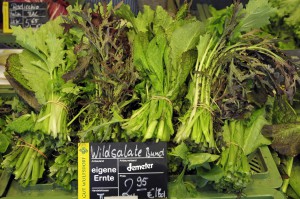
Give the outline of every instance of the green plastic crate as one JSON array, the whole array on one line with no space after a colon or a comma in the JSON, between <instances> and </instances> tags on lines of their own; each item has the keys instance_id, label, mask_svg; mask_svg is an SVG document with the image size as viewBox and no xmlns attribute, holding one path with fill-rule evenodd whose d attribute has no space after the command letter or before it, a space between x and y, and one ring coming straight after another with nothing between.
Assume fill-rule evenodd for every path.
<instances>
[{"instance_id":1,"label":"green plastic crate","mask_svg":"<svg viewBox=\"0 0 300 199\"><path fill-rule=\"evenodd\" d=\"M184 199L235 199L239 198L246 199L285 199L285 197L283 193L275 189L269 188L250 188L252 187L245 189L243 193L241 195L231 194L227 194L217 193L210 190L206 190L199 192L200 193L196 196L192 197L187 197ZM176 197L172 197L171 199L177 199Z\"/></svg>"},{"instance_id":2,"label":"green plastic crate","mask_svg":"<svg viewBox=\"0 0 300 199\"><path fill-rule=\"evenodd\" d=\"M265 188L280 188L283 182L283 181L279 172L276 164L268 147L264 146L265 147L260 147L258 151L249 156L249 162L251 170L253 174L252 177L253 181L251 182L250 186L254 187Z\"/></svg>"},{"instance_id":3,"label":"green plastic crate","mask_svg":"<svg viewBox=\"0 0 300 199\"><path fill-rule=\"evenodd\" d=\"M21 186L15 181L13 180L9 188L5 197L3 198L16 198L14 199L20 198L24 199L37 198L43 197L43 199L48 199L53 198L58 199L62 198L67 199L77 198L77 190L72 190L68 191L56 186L55 185L50 183L48 184L38 184L34 186L29 186L25 188Z\"/></svg>"}]
</instances>

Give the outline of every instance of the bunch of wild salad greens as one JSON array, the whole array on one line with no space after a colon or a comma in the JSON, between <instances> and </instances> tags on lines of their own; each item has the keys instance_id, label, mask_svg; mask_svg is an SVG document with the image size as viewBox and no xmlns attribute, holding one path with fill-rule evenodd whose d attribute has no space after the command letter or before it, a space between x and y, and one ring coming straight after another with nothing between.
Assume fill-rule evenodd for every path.
<instances>
[{"instance_id":1,"label":"bunch of wild salad greens","mask_svg":"<svg viewBox=\"0 0 300 199\"><path fill-rule=\"evenodd\" d=\"M17 42L24 48L22 53L15 55L19 57L9 66L10 70L8 70L7 75L19 83L26 89L32 92L39 106L34 108L38 109L38 112L36 122L34 126L34 131L40 131L55 138L62 140L70 140L66 124L68 111L71 104L75 101L80 89L72 80L68 81L63 80L62 75L71 70L77 65L77 58L74 51L74 45L70 45L69 38L66 38L64 34L64 30L61 26L62 20L63 19L59 18L52 22L48 23L36 30L32 29L23 29L20 27L13 27ZM14 67L15 65L19 65L19 67ZM18 81L20 79L23 81Z\"/></svg>"},{"instance_id":2,"label":"bunch of wild salad greens","mask_svg":"<svg viewBox=\"0 0 300 199\"><path fill-rule=\"evenodd\" d=\"M143 12L136 17L130 12L129 8L124 5L118 10L117 14L128 21L132 27L128 34L133 44L133 63L139 73L140 81L136 87L136 91L141 101L140 105L132 114L128 120L122 126L130 138L138 138L137 140L145 141L150 139L154 139L162 141L170 141L171 136L174 134L173 115L174 109L180 107L182 91L193 66L196 60L196 51L195 47L199 40L199 36L203 29L202 24L194 18L186 18L186 7L182 7L175 17L170 16L162 7L158 7L155 11L146 6Z\"/></svg>"},{"instance_id":3,"label":"bunch of wild salad greens","mask_svg":"<svg viewBox=\"0 0 300 199\"><path fill-rule=\"evenodd\" d=\"M67 126L68 115L71 111L71 106L75 101L80 89L72 80L68 81L63 80L62 75L74 68L76 66L77 60L74 50L74 46L68 44L73 43L67 41L72 39L65 36L63 27L61 27L62 19L58 18L50 22L35 30L30 28L25 30L20 27L14 27L14 34L18 43L23 47L22 53L12 55L8 58L6 66L7 70L5 75L17 92L31 107L27 114L24 114L12 121L7 126L7 130L18 134L20 137L15 145L15 149L8 154L2 163L2 167L12 169L16 179L24 186L35 183L44 176L45 161L52 155L52 151L57 147L71 141L69 130Z\"/></svg>"},{"instance_id":4,"label":"bunch of wild salad greens","mask_svg":"<svg viewBox=\"0 0 300 199\"><path fill-rule=\"evenodd\" d=\"M266 0L250 0L245 8L237 2L223 10L214 10L212 16L204 21L198 20L188 12L188 5L184 4L176 13L169 13L159 6L154 10L147 6L136 17L128 6L121 3L113 7L111 3L100 3L92 8L88 5L76 5L68 7L68 14L47 23L36 30L14 27L14 34L18 43L24 48L24 52L8 57L6 75L20 97L32 107L5 126L5 133L13 133L22 137L15 144L16 149L5 155L2 167L12 169L17 180L25 186L30 183L35 184L46 175L59 185L71 190L70 182L77 179L76 154L76 144L80 142L165 141L169 143L169 173L179 175L170 185L170 196L184 197L209 184L221 192L239 192L246 187L251 179L251 171L246 157L259 147L272 143L261 134L262 127L272 122L274 104L290 108L298 78L295 67L264 33L259 29L269 23L269 18L275 12ZM196 180L187 182L184 174L195 174ZM45 163L50 170L45 172Z\"/></svg>"},{"instance_id":5,"label":"bunch of wild salad greens","mask_svg":"<svg viewBox=\"0 0 300 199\"><path fill-rule=\"evenodd\" d=\"M31 119L30 108L21 100L16 96L11 96L1 100L1 106L0 111L1 115L0 119L1 123L0 127L1 147L0 153L3 153L3 161L1 162L1 166L8 171L12 171L16 179L22 186L26 186L30 184L36 184L41 177L42 179L45 168L46 157L50 154L52 150L49 150L49 146L54 142L46 136L27 131L34 126Z\"/></svg>"},{"instance_id":6,"label":"bunch of wild salad greens","mask_svg":"<svg viewBox=\"0 0 300 199\"><path fill-rule=\"evenodd\" d=\"M219 179L214 178L214 187L221 191L229 192L241 190L246 186L250 179L250 169L246 162L246 156L262 145L271 143L259 134L264 125L271 121L265 111L271 112L273 105L272 101L282 101L282 105L288 104L287 99L291 103L295 90L295 85L298 78L295 67L286 61L285 57L259 29L267 24L269 18L275 10L265 1L249 1L245 8L238 4L232 5L223 10L213 12L213 16L204 22L206 30L204 34L200 36L200 40L197 46L198 56L187 97L190 102L190 107L180 120L182 122L178 129L175 137L176 141L184 140L189 137L206 150L217 146L216 153L220 154L220 158L217 162L223 173ZM211 172L215 173L215 168L209 168ZM203 178L210 179L206 174ZM260 108L263 111L257 112ZM200 172L200 176L204 173Z\"/></svg>"},{"instance_id":7,"label":"bunch of wild salad greens","mask_svg":"<svg viewBox=\"0 0 300 199\"><path fill-rule=\"evenodd\" d=\"M122 134L120 123L126 115L129 108L128 104L136 100L134 96L133 90L137 77L132 60L132 50L127 35L127 29L126 25L121 19L114 16L114 13L120 4L114 8L111 4L105 5L94 6L93 10L84 7L82 11L80 6L68 9L69 16L64 16L64 22L62 25L66 34L73 38L76 38L75 50L78 60L78 67L63 76L65 80L77 79L82 88L82 93L77 97L80 104L80 109L79 114L75 117L80 125L78 134L80 141L84 142L111 141L127 140L125 134Z\"/></svg>"}]
</instances>

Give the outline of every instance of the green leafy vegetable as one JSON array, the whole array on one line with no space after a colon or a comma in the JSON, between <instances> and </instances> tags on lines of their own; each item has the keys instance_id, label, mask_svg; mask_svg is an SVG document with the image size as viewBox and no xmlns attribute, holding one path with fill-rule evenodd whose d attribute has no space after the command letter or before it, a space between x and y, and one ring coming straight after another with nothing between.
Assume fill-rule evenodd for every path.
<instances>
[{"instance_id":1,"label":"green leafy vegetable","mask_svg":"<svg viewBox=\"0 0 300 199\"><path fill-rule=\"evenodd\" d=\"M194 19L186 20L173 18L161 7L157 7L154 12L148 7L144 7L144 13L139 13L137 17L135 18L127 13L128 9L125 5L116 13L127 19L133 27L129 37L133 40L133 58L134 64L143 80L144 90L137 88L142 102L140 107L132 113L131 117L122 126L127 132L130 137L142 138L143 141L151 139L155 139L163 141L169 141L174 132L173 122L172 122L174 106L178 103L176 100L179 95L184 84L195 61L195 53L194 49L202 28L202 24ZM153 31L151 28L153 25Z\"/></svg>"},{"instance_id":2,"label":"green leafy vegetable","mask_svg":"<svg viewBox=\"0 0 300 199\"><path fill-rule=\"evenodd\" d=\"M29 132L33 131L34 126L36 121L35 120L36 116L33 114L25 114L17 118L11 122L7 125L7 129L11 131L14 131L18 133L22 133Z\"/></svg>"},{"instance_id":3,"label":"green leafy vegetable","mask_svg":"<svg viewBox=\"0 0 300 199\"><path fill-rule=\"evenodd\" d=\"M125 140L127 136L121 132L120 123L124 121L123 117L125 117L128 111L128 105L136 100L133 90L137 77L132 61L132 47L128 40L126 23L119 18L115 17L114 13L119 5L113 6L111 1L109 4L100 4L96 5L92 8L80 5L68 8L69 15L64 17L64 22L62 25L66 33L72 38L76 38L77 41L74 47L78 56L78 65L75 69L63 75L65 80L77 79L83 87L84 87L77 102L81 104L79 107L79 111L76 117L71 120L80 123L78 136L82 142L114 141Z\"/></svg>"},{"instance_id":4,"label":"green leafy vegetable","mask_svg":"<svg viewBox=\"0 0 300 199\"><path fill-rule=\"evenodd\" d=\"M18 53L19 62L22 66L21 68L15 69L20 71L24 77L28 86L34 93L38 103L42 106L35 127L36 130L40 130L47 134L51 134L54 138L58 137L62 140L66 140L69 139L66 123L68 110L68 106L74 102L75 97L79 90L77 86L70 81L66 82L62 79L62 75L68 72L76 66L77 60L74 51L74 46L66 46L65 40L64 29L59 25L63 22L60 16L58 18L50 22L35 30L30 28L26 29L22 29L21 27L13 27L13 33L16 37L16 41L25 49L19 55ZM21 67L12 65L9 70L13 70L13 67Z\"/></svg>"},{"instance_id":5,"label":"green leafy vegetable","mask_svg":"<svg viewBox=\"0 0 300 199\"><path fill-rule=\"evenodd\" d=\"M247 3L245 10L244 8L240 13L237 14L241 15L241 19L238 23L238 26L234 29L234 33L232 34L236 34L244 32L249 32L254 29L258 29L263 27L269 24L270 22L270 17L274 15L275 14L275 10L268 1L267 1L252 0Z\"/></svg>"},{"instance_id":6,"label":"green leafy vegetable","mask_svg":"<svg viewBox=\"0 0 300 199\"><path fill-rule=\"evenodd\" d=\"M268 102L269 96L273 97L275 95L280 96L285 95L291 104L292 95L289 94L294 93L295 80L294 76L297 80L297 75L294 67L284 60L284 55L262 34L257 29L268 23L268 19L275 10L266 1L251 1L244 9L240 3L236 3L219 12L214 10L213 17L207 19L206 29L206 33L200 35L199 45L197 45L198 57L190 83L188 95L186 97L189 103L187 111L179 119L181 123L176 134L175 141L179 142L190 139L206 148L205 150L218 150L215 141L215 129L221 127L222 123L218 118L227 119L239 119L245 117L256 109L262 107ZM277 67L277 63L291 72L286 73ZM275 73L280 74L281 77L274 75ZM288 80L284 82L281 78ZM263 7L258 8L262 3Z\"/></svg>"},{"instance_id":7,"label":"green leafy vegetable","mask_svg":"<svg viewBox=\"0 0 300 199\"><path fill-rule=\"evenodd\" d=\"M293 166L290 177L290 181L289 183L290 187L291 187L298 197L300 197L300 178L299 180L300 172L300 163L299 159L295 159L294 163L293 161Z\"/></svg>"},{"instance_id":8,"label":"green leafy vegetable","mask_svg":"<svg viewBox=\"0 0 300 199\"><path fill-rule=\"evenodd\" d=\"M31 133L27 133L22 136L18 140L12 151L4 156L4 159L1 165L3 168L12 170L15 178L24 187L30 185L28 184L35 185L38 181L38 180L42 178L45 170L45 160L47 157L47 153L51 153L51 139L43 136L35 135Z\"/></svg>"},{"instance_id":9,"label":"green leafy vegetable","mask_svg":"<svg viewBox=\"0 0 300 199\"><path fill-rule=\"evenodd\" d=\"M58 154L55 158L53 163L51 164L50 165L49 172L50 170L49 176L54 179L56 184L68 190L71 190L72 186L72 181L76 179L77 179L77 150L76 152L77 146L73 145L68 145L70 146L63 146L57 149Z\"/></svg>"},{"instance_id":10,"label":"green leafy vegetable","mask_svg":"<svg viewBox=\"0 0 300 199\"><path fill-rule=\"evenodd\" d=\"M222 177L222 173L223 171L216 167L210 168L209 163L215 162L220 156L207 153L195 152L191 152L189 146L183 142L172 149L169 154L170 156L182 159L183 169L173 182L169 183L169 191L170 197L183 198L195 196L197 193L196 188L201 186L201 183L206 184L208 180L214 179L218 179ZM185 174L188 170L197 170L197 174L196 179L186 179ZM194 181L198 181L198 184L194 184L193 180ZM218 174L215 176L213 175ZM201 179L202 181L200 184Z\"/></svg>"},{"instance_id":11,"label":"green leafy vegetable","mask_svg":"<svg viewBox=\"0 0 300 199\"><path fill-rule=\"evenodd\" d=\"M219 163L220 167L224 170L224 176L220 179L215 181L214 185L217 190L221 192L239 192L246 188L251 180L250 166L248 162L247 156L259 147L264 145L268 145L272 143L261 135L261 130L264 125L268 124L265 118L265 113L266 115L264 108L259 110L255 111L249 120L240 120L226 121L223 127L223 132L224 140L228 146L221 152L221 157Z\"/></svg>"},{"instance_id":12,"label":"green leafy vegetable","mask_svg":"<svg viewBox=\"0 0 300 199\"><path fill-rule=\"evenodd\" d=\"M300 22L298 15L298 14L300 10L300 1L298 0L269 0L270 4L275 8L276 8L276 13L271 19L271 24L266 26L264 29L269 33L274 36L278 38L277 45L282 49L288 50L295 49L299 48L300 44L299 42L300 34L300 30L299 26Z\"/></svg>"},{"instance_id":13,"label":"green leafy vegetable","mask_svg":"<svg viewBox=\"0 0 300 199\"><path fill-rule=\"evenodd\" d=\"M268 137L268 138L272 139L272 145L271 143L272 148L276 150L278 152L283 155L291 156L293 157L299 154L300 154L300 134L299 130L300 128L300 124L296 122L294 123L287 123L277 124L267 125L264 127L262 132L264 136Z\"/></svg>"},{"instance_id":14,"label":"green leafy vegetable","mask_svg":"<svg viewBox=\"0 0 300 199\"><path fill-rule=\"evenodd\" d=\"M35 184L45 176L56 184L70 190L73 182L77 179L77 142L167 141L169 145L169 175L176 175L176 179L169 184L169 194L171 198L197 197L197 191L213 186L216 190L224 192L239 192L246 187L251 179L251 174L247 156L253 153L262 145L270 145L271 141L261 134L262 127L276 122L295 119L296 113L291 105L295 94L296 83L299 79L295 65L274 45L274 41L259 29L267 24L274 11L267 0L252 0L244 7L237 1L223 10L212 10L212 16L201 22L189 14L188 4L184 3L177 13L169 13L160 6L153 10L147 6L136 17L131 11L129 6L124 4L102 3L93 6L77 4L68 8L68 14L47 23L37 29L14 27L14 33L18 42L24 49L22 53L8 57L6 76L21 97L32 107L24 110L18 100L14 99L6 103L1 113L0 122L1 151L5 151L2 167L11 170L18 181L24 186ZM287 174L291 172L293 158L285 162ZM289 182L285 181L282 190L286 189ZM279 110L285 110L280 114L276 114ZM267 136L274 140L278 138Z\"/></svg>"},{"instance_id":15,"label":"green leafy vegetable","mask_svg":"<svg viewBox=\"0 0 300 199\"><path fill-rule=\"evenodd\" d=\"M6 135L2 133L0 133L0 153L2 153L6 152L7 149L10 144L10 138Z\"/></svg>"}]
</instances>

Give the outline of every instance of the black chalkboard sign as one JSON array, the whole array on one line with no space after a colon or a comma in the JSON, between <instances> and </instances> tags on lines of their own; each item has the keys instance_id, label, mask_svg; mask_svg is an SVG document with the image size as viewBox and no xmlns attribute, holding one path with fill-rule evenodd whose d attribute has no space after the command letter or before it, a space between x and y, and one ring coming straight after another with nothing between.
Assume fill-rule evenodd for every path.
<instances>
[{"instance_id":1,"label":"black chalkboard sign","mask_svg":"<svg viewBox=\"0 0 300 199\"><path fill-rule=\"evenodd\" d=\"M11 32L11 26L19 26L19 25L24 28L32 27L33 28L37 28L46 23L49 19L48 11L47 7L47 3L42 3L16 2L3 2L3 15L4 13L3 30L5 32Z\"/></svg>"},{"instance_id":2,"label":"black chalkboard sign","mask_svg":"<svg viewBox=\"0 0 300 199\"><path fill-rule=\"evenodd\" d=\"M153 143L142 143L130 142L128 143L80 143L78 149L78 198L99 199L104 199L108 196L138 196L138 198L167 198L167 187L168 183L167 168L167 160L166 155L167 146L165 142Z\"/></svg>"}]
</instances>

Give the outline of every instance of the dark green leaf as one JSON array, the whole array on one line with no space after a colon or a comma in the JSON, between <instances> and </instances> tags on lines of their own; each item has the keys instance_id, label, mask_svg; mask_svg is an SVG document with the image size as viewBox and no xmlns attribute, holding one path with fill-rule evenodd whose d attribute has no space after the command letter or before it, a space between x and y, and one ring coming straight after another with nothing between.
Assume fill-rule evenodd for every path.
<instances>
[{"instance_id":1,"label":"dark green leaf","mask_svg":"<svg viewBox=\"0 0 300 199\"><path fill-rule=\"evenodd\" d=\"M4 153L7 149L10 143L10 140L8 136L4 134L0 134L0 153Z\"/></svg>"},{"instance_id":2,"label":"dark green leaf","mask_svg":"<svg viewBox=\"0 0 300 199\"><path fill-rule=\"evenodd\" d=\"M295 156L300 153L300 123L286 123L284 124L280 124L266 125L262 130L262 134L268 138L272 139L272 142L271 147L281 154L284 155L291 156Z\"/></svg>"},{"instance_id":3,"label":"dark green leaf","mask_svg":"<svg viewBox=\"0 0 300 199\"><path fill-rule=\"evenodd\" d=\"M210 181L216 181L222 178L224 174L224 170L220 167L218 165L214 165L211 170L209 170L199 167L201 168L197 169L197 175L201 176L201 177Z\"/></svg>"}]
</instances>

